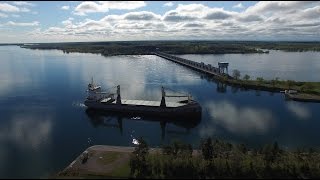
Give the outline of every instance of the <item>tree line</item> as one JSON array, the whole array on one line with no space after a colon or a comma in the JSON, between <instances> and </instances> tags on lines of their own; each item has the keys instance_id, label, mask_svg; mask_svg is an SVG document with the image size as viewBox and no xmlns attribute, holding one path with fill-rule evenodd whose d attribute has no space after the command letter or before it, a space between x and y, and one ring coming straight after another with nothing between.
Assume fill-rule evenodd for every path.
<instances>
[{"instance_id":1,"label":"tree line","mask_svg":"<svg viewBox=\"0 0 320 180\"><path fill-rule=\"evenodd\" d=\"M191 145L176 141L168 145L163 145L160 152L150 153L147 142L139 137L139 144L131 154L130 163L130 170L131 168L130 178L160 178L164 179L169 178L199 179L208 178L316 178L320 177L320 156L319 152L313 149L291 151L287 151L280 148L276 141L272 144L268 144L260 148L249 148L243 144L232 144L221 140L208 138L201 140L200 146L198 150L194 151Z\"/></svg>"}]
</instances>

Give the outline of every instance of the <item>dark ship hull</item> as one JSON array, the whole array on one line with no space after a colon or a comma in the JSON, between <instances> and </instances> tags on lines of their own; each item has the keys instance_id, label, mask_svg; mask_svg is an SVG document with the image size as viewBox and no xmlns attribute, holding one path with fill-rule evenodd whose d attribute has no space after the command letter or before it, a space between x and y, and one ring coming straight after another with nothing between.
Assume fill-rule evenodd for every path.
<instances>
[{"instance_id":1,"label":"dark ship hull","mask_svg":"<svg viewBox=\"0 0 320 180\"><path fill-rule=\"evenodd\" d=\"M84 103L88 108L99 110L104 110L104 111L121 113L131 115L144 115L162 117L176 117L193 118L200 117L201 115L201 111L202 111L201 107L197 102L193 101L190 103L181 104L178 106L168 106L164 107L160 106L160 102L159 101L159 106L151 105L144 105L148 103L143 103L144 102L152 102L150 101L138 101L142 103L121 104L117 104L113 102L111 103L105 103L97 101L86 100Z\"/></svg>"}]
</instances>

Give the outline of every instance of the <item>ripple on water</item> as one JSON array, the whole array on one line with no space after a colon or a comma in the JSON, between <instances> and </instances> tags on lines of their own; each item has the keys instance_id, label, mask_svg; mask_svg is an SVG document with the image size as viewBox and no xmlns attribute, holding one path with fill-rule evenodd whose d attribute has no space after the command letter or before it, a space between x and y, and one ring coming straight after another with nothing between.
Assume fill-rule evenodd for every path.
<instances>
[{"instance_id":1,"label":"ripple on water","mask_svg":"<svg viewBox=\"0 0 320 180\"><path fill-rule=\"evenodd\" d=\"M72 105L74 107L81 108L85 108L86 107L84 103L78 102L73 102Z\"/></svg>"}]
</instances>

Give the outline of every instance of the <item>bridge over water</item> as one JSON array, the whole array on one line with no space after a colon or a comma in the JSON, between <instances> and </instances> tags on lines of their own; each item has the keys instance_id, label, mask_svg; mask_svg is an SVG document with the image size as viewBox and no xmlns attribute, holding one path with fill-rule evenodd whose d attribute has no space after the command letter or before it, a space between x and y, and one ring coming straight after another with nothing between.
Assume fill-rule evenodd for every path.
<instances>
[{"instance_id":1,"label":"bridge over water","mask_svg":"<svg viewBox=\"0 0 320 180\"><path fill-rule=\"evenodd\" d=\"M228 63L219 63L219 67L215 67L210 64L204 64L202 61L201 63L178 57L165 53L157 51L158 52L154 52L154 55L158 56L171 61L188 67L195 70L211 75L219 78L226 77L229 79L234 79L231 76L224 72L224 69L226 69L227 71Z\"/></svg>"}]
</instances>

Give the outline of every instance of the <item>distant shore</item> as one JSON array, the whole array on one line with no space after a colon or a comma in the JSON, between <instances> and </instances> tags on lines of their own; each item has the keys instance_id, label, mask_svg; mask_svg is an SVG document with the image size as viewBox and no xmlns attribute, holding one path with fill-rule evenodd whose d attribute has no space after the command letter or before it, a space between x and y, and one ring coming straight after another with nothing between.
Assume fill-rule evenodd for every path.
<instances>
[{"instance_id":1,"label":"distant shore","mask_svg":"<svg viewBox=\"0 0 320 180\"><path fill-rule=\"evenodd\" d=\"M78 52L81 53L93 53L100 54L104 56L127 55L147 55L157 50L170 54L232 54L239 53L237 54L258 53L269 53L269 50L279 50L291 52L316 51L320 51L320 42L281 42L259 41L117 41L111 42L79 42L57 43L20 44L19 46L23 48L34 49L56 49L61 50L66 53Z\"/></svg>"}]
</instances>

